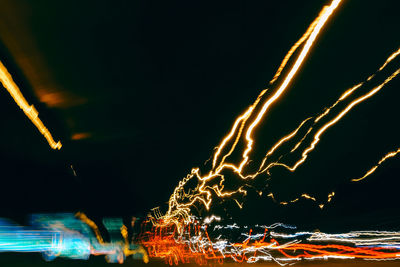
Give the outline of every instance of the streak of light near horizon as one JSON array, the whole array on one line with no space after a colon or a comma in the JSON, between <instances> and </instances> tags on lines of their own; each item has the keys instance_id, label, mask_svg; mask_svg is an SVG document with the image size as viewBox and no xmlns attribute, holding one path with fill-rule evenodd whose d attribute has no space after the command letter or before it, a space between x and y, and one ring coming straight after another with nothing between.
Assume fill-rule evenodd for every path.
<instances>
[{"instance_id":1,"label":"streak of light near horizon","mask_svg":"<svg viewBox=\"0 0 400 267\"><path fill-rule=\"evenodd\" d=\"M148 257L144 248L133 240L129 240L128 235L129 230L120 218L103 218L103 224L105 229L104 233L108 233L108 241L104 241L98 226L84 214L79 212L75 215L67 213L51 214L33 214L31 217L31 227L20 226L6 219L0 218L0 252L37 252L42 253L44 258L48 261L53 260L57 257L61 257L69 259L75 259L88 260L91 255L104 255L108 263L123 263L129 255L137 259L142 259L146 264L148 261ZM134 220L130 225L134 226Z\"/></svg>"},{"instance_id":2,"label":"streak of light near horizon","mask_svg":"<svg viewBox=\"0 0 400 267\"><path fill-rule=\"evenodd\" d=\"M334 259L392 260L398 260L400 256L400 232L392 231L353 231L345 233L335 233L331 234L318 231L304 231L296 232L296 227L279 223L275 223L269 226L259 225L252 227L239 225L235 223L229 224L220 224L221 218L213 215L211 217L207 217L201 222L199 218L192 218L191 222L185 225L179 234L175 225L165 226L154 226L146 231L146 224L139 238L142 245L146 247L150 258L164 259L166 263L172 264L186 263L209 264L215 262L221 263L225 260L231 260L241 263L254 263L260 261L276 262L281 265L292 264L301 260ZM232 236L237 236L233 241Z\"/></svg>"},{"instance_id":3,"label":"streak of light near horizon","mask_svg":"<svg viewBox=\"0 0 400 267\"><path fill-rule=\"evenodd\" d=\"M6 89L17 104L45 138L49 144L52 149L56 149L60 150L62 146L60 141L56 142L49 131L44 125L38 116L38 112L33 105L30 105L25 98L18 87L13 80L11 75L0 60L0 81L5 89Z\"/></svg>"},{"instance_id":4,"label":"streak of light near horizon","mask_svg":"<svg viewBox=\"0 0 400 267\"><path fill-rule=\"evenodd\" d=\"M188 263L207 264L228 260L241 263L245 262L250 263L261 261L275 262L281 265L292 264L300 260L333 259L394 260L400 258L400 231L353 231L342 233L326 233L318 231L297 231L295 226L277 223L268 226L264 225L245 226L232 222L225 222L221 217L212 215L203 219L191 216L191 222L186 225L179 235L176 225L162 226L154 226L147 218L143 222L139 233L135 232L133 228L136 218L131 223L132 228L128 228L121 218L103 218L104 233L108 233L108 241L104 241L97 225L83 213L74 214L35 214L31 216L31 227L26 227L17 225L9 220L0 218L0 252L28 253L41 253L46 261L51 261L58 257L77 260L89 260L93 256L104 255L107 262L112 263L124 263L129 256L147 263L151 259L161 259L170 264Z\"/></svg>"},{"instance_id":5,"label":"streak of light near horizon","mask_svg":"<svg viewBox=\"0 0 400 267\"><path fill-rule=\"evenodd\" d=\"M314 150L324 133L338 122L355 107L375 95L388 83L400 73L400 69L398 69L381 82L377 81L377 85L370 89L363 89L377 79L376 74L381 72L400 55L400 49L391 54L377 71L365 80L353 86L342 93L335 103L316 116L312 116L299 123L295 130L278 140L265 155L256 171L252 173L245 169L252 160L251 154L255 146L254 132L268 114L268 110L280 99L287 89L300 69L322 29L341 2L340 0L333 0L330 5L324 7L317 17L310 25L306 31L287 53L270 83L271 88L262 90L254 103L243 113L237 117L231 129L216 148L212 158L212 167L205 175L201 175L199 168L195 168L178 184L170 198L167 212L163 215L158 215L157 220L165 224L173 223L177 225L190 222L191 208L197 203L202 204L209 211L214 195L220 198L232 197L238 194L246 195L245 183L237 185L237 189L225 190L225 182L226 178L224 172L229 171L244 181L251 180L264 173L270 176L269 170L274 167L282 167L292 172L305 162L310 153ZM331 192L328 196L326 201L321 201L306 193L301 193L298 197L291 200L277 202L284 205L296 202L301 198L317 202L321 209L334 198L335 192ZM244 147L240 162L234 163L229 161L231 155L239 149L238 147ZM298 160L293 163L285 162L285 156L292 154L296 155L300 153ZM188 182L193 179L197 179L197 186L186 191ZM284 145L291 145L290 141L295 143L288 152L279 153ZM276 201L274 192L267 192L267 196ZM243 204L233 198L237 205L241 208ZM371 173L387 158L385 158L374 168ZM291 63L290 67L286 72L285 68ZM286 75L282 76L285 71Z\"/></svg>"}]
</instances>

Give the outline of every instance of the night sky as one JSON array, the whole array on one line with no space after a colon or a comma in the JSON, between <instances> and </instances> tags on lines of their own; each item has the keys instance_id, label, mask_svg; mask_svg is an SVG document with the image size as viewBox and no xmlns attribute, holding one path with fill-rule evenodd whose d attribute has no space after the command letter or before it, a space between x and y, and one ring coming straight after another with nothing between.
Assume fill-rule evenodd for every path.
<instances>
[{"instance_id":1,"label":"night sky","mask_svg":"<svg viewBox=\"0 0 400 267\"><path fill-rule=\"evenodd\" d=\"M10 218L22 224L27 224L26 217L30 213L83 211L96 220L109 216L126 217L145 214L152 208L158 206L165 210L170 195L177 184L193 167L202 165L212 154L214 148L229 130L236 117L248 107L268 84L286 53L328 1L102 1L55 1L1 0L0 5L0 58L29 102L35 105L41 118L54 137L64 144L60 151L51 150L46 141L18 107L4 88L0 92L0 119L2 127L0 134L0 168L1 172L0 217ZM281 200L286 200L305 192L324 199L331 190L337 192L333 201L322 210L313 202L301 201L288 207L279 206L268 197L249 194L241 210L231 203L225 203L232 217L242 223L272 223L280 221L297 225L302 228L335 231L371 229L399 230L398 200L400 159L396 158L387 161L369 178L359 183L351 183L350 179L360 177L388 152L399 148L400 127L398 123L400 91L400 81L397 77L374 97L358 106L339 123L327 132L304 166L294 173L274 171L269 186ZM354 0L343 2L323 30L305 63L287 92L275 105L257 133L257 152L261 155L281 137L295 128L301 120L319 113L334 102L349 87L364 80L381 66L386 58L400 47L398 0L369 1ZM399 67L398 62L384 75Z\"/></svg>"}]
</instances>

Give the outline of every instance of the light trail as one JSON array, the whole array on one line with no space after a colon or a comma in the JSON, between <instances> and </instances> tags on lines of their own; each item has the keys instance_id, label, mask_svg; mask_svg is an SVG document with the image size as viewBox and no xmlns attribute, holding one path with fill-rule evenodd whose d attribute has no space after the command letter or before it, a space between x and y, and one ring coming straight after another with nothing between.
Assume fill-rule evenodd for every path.
<instances>
[{"instance_id":1,"label":"light trail","mask_svg":"<svg viewBox=\"0 0 400 267\"><path fill-rule=\"evenodd\" d=\"M236 146L239 140L246 122L261 99L261 98L267 91L268 90L263 90L259 96L257 98L253 105L250 106L246 112L242 115L238 117L233 126L230 133L226 136L218 147L213 160L213 167L215 167L218 157L228 141L232 140L231 139L234 135L238 127L238 126L240 122L240 127L237 135L235 141L230 150L224 157L221 161L223 165L226 158L232 153Z\"/></svg>"},{"instance_id":2,"label":"light trail","mask_svg":"<svg viewBox=\"0 0 400 267\"><path fill-rule=\"evenodd\" d=\"M33 105L30 105L25 98L18 87L13 80L11 75L3 64L4 63L0 62L0 81L5 89L6 89L17 104L45 138L49 144L52 149L61 149L62 145L60 141L56 142L49 131L44 125L38 116L38 112Z\"/></svg>"},{"instance_id":3,"label":"light trail","mask_svg":"<svg viewBox=\"0 0 400 267\"><path fill-rule=\"evenodd\" d=\"M241 115L236 120L229 134L223 138L213 157L212 168L206 175L202 176L198 168L193 168L191 173L181 181L174 191L170 198L168 211L164 216L164 221L172 222L179 225L181 217L188 223L190 216L190 207L196 202L201 202L208 210L212 201L212 195L211 191L215 192L219 197L227 197L239 193L245 194L246 190L241 187L233 191L228 191L224 190L224 175L221 173L226 170L232 170L242 179L254 178L257 175L243 175L243 169L249 160L249 155L253 148L254 141L252 136L254 131L265 116L270 106L276 102L283 94L286 90L303 63L323 27L337 8L341 1L339 0L333 0L329 6L325 6L303 35L288 52L270 84L274 83L280 75L297 48L303 46L288 73L283 79L282 83L267 98L259 109L258 105L266 95L267 90L262 91L252 106L251 106ZM242 156L243 160L238 164L225 163L226 159L231 155L242 136L243 130L246 146ZM199 182L195 189L190 191L191 193L186 193L184 188L188 181L196 177ZM228 153L221 157L222 153L234 137L233 143ZM211 186L206 184L218 180L220 181ZM248 127L246 122L254 117ZM257 114L253 114L255 110L257 110ZM181 200L186 199L186 203ZM239 202L235 201L240 206ZM217 161L221 158L220 162Z\"/></svg>"},{"instance_id":4,"label":"light trail","mask_svg":"<svg viewBox=\"0 0 400 267\"><path fill-rule=\"evenodd\" d=\"M272 84L277 80L291 57L295 52L299 46L303 44L309 37L326 11L326 7L324 7L317 18L312 22L306 31L303 35L291 48L285 56L278 69L272 80L271 79L270 84Z\"/></svg>"},{"instance_id":5,"label":"light trail","mask_svg":"<svg viewBox=\"0 0 400 267\"><path fill-rule=\"evenodd\" d=\"M96 224L82 213L78 213L75 217L73 214L62 214L32 215L31 227L22 227L0 218L0 252L41 252L46 260L52 260L58 257L62 257L70 259L88 260L91 255L105 255L108 262L113 263L123 263L126 257L133 255L136 259L140 259L147 263L148 261L148 256L142 245L128 241L128 228L122 224L122 220L118 219L104 220L105 227L109 233L110 238L110 242L104 241ZM115 232L117 232L124 241L114 239Z\"/></svg>"},{"instance_id":6,"label":"light trail","mask_svg":"<svg viewBox=\"0 0 400 267\"><path fill-rule=\"evenodd\" d=\"M148 249L149 257L163 259L167 264L176 265L183 263L209 264L226 261L234 261L240 263L252 263L260 261L266 261L275 262L281 265L292 264L301 260L334 259L390 260L400 260L400 232L392 231L354 231L345 233L331 234L320 232L312 232L308 231L296 232L295 227L277 223L270 226L261 226L257 225L251 228L247 226L240 226L235 223L228 225L217 224L220 220L213 222L204 218L203 223L192 216L191 223L185 225L180 234L175 225L167 226L151 226L151 230L146 228L149 222L144 222L143 230L140 239L142 245ZM212 214L212 217L220 218Z\"/></svg>"},{"instance_id":7,"label":"light trail","mask_svg":"<svg viewBox=\"0 0 400 267\"><path fill-rule=\"evenodd\" d=\"M368 93L363 96L358 98L354 100L340 113L332 120L327 123L321 127L315 135L313 141L309 147L305 149L300 160L295 163L292 167L282 163L272 162L267 168L263 169L267 157L272 153L268 152L262 163L260 167L259 173L265 172L270 168L274 166L282 166L286 168L291 171L295 171L297 167L303 163L307 159L308 153L312 151L320 140L320 138L325 131L335 124L342 118L355 106L371 97L381 89L389 82L399 74L400 69L398 69L382 83L374 88ZM319 122L323 118L334 108L340 103L346 99L354 93L354 92L365 84L365 81L358 84L345 91L335 103L328 108L320 115L314 120L314 124L310 126L306 134L295 146L290 152L294 152L303 142L309 133L315 128L315 124ZM377 72L382 71L386 67L388 63L395 59L400 53L400 49L390 55L383 65L379 68ZM273 151L284 142L293 137L299 130L303 125L309 118L300 124L298 128L293 132L294 134L289 135L290 138L283 138L273 147ZM374 77L376 75L372 73L366 81L371 81L370 77Z\"/></svg>"},{"instance_id":8,"label":"light trail","mask_svg":"<svg viewBox=\"0 0 400 267\"><path fill-rule=\"evenodd\" d=\"M270 169L278 167L283 167L293 172L306 161L310 153L314 150L324 134L341 120L354 108L372 97L400 73L400 69L398 69L377 85L363 93L362 90L376 80L376 74L381 72L400 55L400 48L391 54L379 68L376 72L368 76L366 80L355 85L343 92L335 102L318 115L310 117L302 121L293 131L279 139L266 153L255 173L246 172L245 168L250 160L250 154L254 148L254 142L253 133L261 123L268 112L269 108L279 100L285 92L302 65L317 37L321 30L340 3L340 1L333 1L329 6L325 6L300 39L291 48L283 60L270 84L276 83L281 76L290 59L302 45L301 49L280 85L275 88L263 90L252 105L243 113L237 117L229 133L225 136L217 147L212 159L212 166L210 171L203 176L199 168L195 168L178 184L170 198L168 210L162 218L163 223L173 223L177 225L181 224L181 218L186 223L190 222L191 208L198 203L204 205L206 209L210 209L214 195L220 198L231 198L242 209L243 203L234 198L238 194L246 195L247 191L244 186L247 180L253 180L263 173L271 177ZM267 196L271 197L277 204L286 205L299 201L301 198L316 202L321 209L333 199L335 192L329 194L326 201L321 201L306 193L301 193L298 197L285 201L277 201L273 193L269 192ZM225 185L226 179L225 172L230 172L245 182L234 189L226 190ZM241 161L235 164L229 161L231 154L241 152ZM296 153L300 153L300 158L293 163L286 162L286 158L293 154L297 157ZM364 178L374 172L386 158L384 158L363 177ZM197 185L190 189L187 183L193 179L197 180ZM280 151L283 146L293 146L289 151ZM245 147L242 153L239 147ZM389 153L388 157L395 156ZM262 196L262 190L258 193Z\"/></svg>"},{"instance_id":9,"label":"light trail","mask_svg":"<svg viewBox=\"0 0 400 267\"><path fill-rule=\"evenodd\" d=\"M239 168L240 173L243 167L247 163L248 159L248 155L252 149L253 140L252 137L252 133L255 128L259 123L272 103L274 103L280 97L287 87L302 64L309 51L311 47L318 35L320 31L329 18L330 16L337 7L341 1L339 0L334 0L331 5L323 10L320 16L320 19L307 40L301 52L294 65L284 80L282 84L275 93L263 106L261 110L258 114L256 118L250 126L246 133L247 147L243 155L244 160L240 163Z\"/></svg>"},{"instance_id":10,"label":"light trail","mask_svg":"<svg viewBox=\"0 0 400 267\"><path fill-rule=\"evenodd\" d=\"M88 259L90 255L106 255L107 262L122 263L129 255L135 255L146 262L151 258L163 259L168 264L190 263L207 264L216 262L221 263L225 260L252 263L260 261L272 261L281 265L292 264L301 260L335 259L394 260L400 259L400 232L392 231L355 231L344 233L325 233L317 231L296 232L295 227L277 223L270 226L241 226L234 222L222 224L223 220L220 216L212 215L203 219L195 218L192 211L199 204L209 210L213 202L213 197L230 198L242 209L244 203L236 199L236 195L247 195L246 183L263 174L271 178L271 168L282 167L293 172L304 163L326 132L344 118L352 110L378 93L387 84L400 74L400 67L368 91L363 89L377 79L376 74L386 69L400 54L400 49L391 54L376 72L361 82L344 91L336 101L316 115L307 118L300 122L294 130L280 138L265 154L255 172L245 170L251 161L256 161L250 156L255 147L255 133L272 107L281 99L292 83L325 25L342 1L333 0L330 5L324 7L297 42L293 45L284 58L270 83L271 88L263 90L252 105L236 118L231 129L216 148L211 158L211 169L203 175L199 168L195 168L178 184L170 198L167 212L163 215L158 207L151 210L154 213L144 220L138 243L129 241L129 229L123 224L121 219L107 219L102 221L110 236L109 242L104 241L100 230L95 223L82 213L78 213L74 216L37 216L33 221L33 230L0 222L0 251L31 252L42 252L48 260L58 256L75 259ZM55 143L51 135L40 120L34 107L29 105L3 65L0 65L0 80L20 107L47 139L52 149L61 149L61 142ZM267 192L267 196L280 205L288 205L303 199L315 202L321 209L334 198L336 192L332 191L324 202L307 193L301 193L292 200L278 201L274 192ZM387 154L363 176L352 181L361 181L373 173L384 162L400 153L400 148ZM231 189L226 189L226 183L229 178L227 172L244 182ZM230 156L240 154L240 162L233 163ZM300 156L293 162L286 157L290 155ZM187 185L193 180L198 183L193 187ZM121 235L122 240L115 240L115 234ZM287 63L293 63L286 72ZM257 191L261 196L264 191Z\"/></svg>"},{"instance_id":11,"label":"light trail","mask_svg":"<svg viewBox=\"0 0 400 267\"><path fill-rule=\"evenodd\" d=\"M332 126L345 116L352 108L371 97L381 90L384 86L394 78L400 73L400 69L398 69L382 83L374 88L369 92L361 97L358 98L353 101L341 112L332 120L325 124L315 135L313 141L310 146L306 148L302 154L302 158L298 161L291 167L287 165L278 163L274 164L277 166L283 166L289 170L294 171L307 159L308 155L315 147L320 140L321 136Z\"/></svg>"},{"instance_id":12,"label":"light trail","mask_svg":"<svg viewBox=\"0 0 400 267\"><path fill-rule=\"evenodd\" d=\"M261 225L256 225L252 227L240 225L234 222L226 223L220 216L212 215L203 219L191 216L190 221L179 232L175 224L158 226L153 224L150 216L141 223L141 231L136 239L128 241L129 229L123 224L121 219L103 219L103 223L109 234L109 242L104 241L95 223L82 213L75 214L32 215L32 227L24 227L18 226L4 219L0 219L0 252L41 252L46 260L52 260L58 257L73 259L88 260L91 255L105 255L108 263L123 263L128 256L132 256L136 259L140 259L147 263L151 259L161 259L170 265L177 265L181 263L196 263L201 265L227 262L251 263L262 261L271 261L282 265L295 263L301 260L332 259L400 260L400 231L354 231L342 233L326 233L318 231L296 231L296 227L279 223L275 223L269 226ZM123 240L115 239L116 234L120 235Z\"/></svg>"},{"instance_id":13,"label":"light trail","mask_svg":"<svg viewBox=\"0 0 400 267\"><path fill-rule=\"evenodd\" d=\"M388 159L394 157L398 154L400 153L400 148L399 148L395 151L390 152L387 154L374 166L361 177L359 178L353 179L350 181L356 182L360 181L364 179L368 176L374 173L379 166Z\"/></svg>"},{"instance_id":14,"label":"light trail","mask_svg":"<svg viewBox=\"0 0 400 267\"><path fill-rule=\"evenodd\" d=\"M359 93L376 79L376 74L381 72L400 55L400 48L392 53L378 69L375 73L369 76L366 80L355 85L343 92L334 104L325 109L319 115L310 117L302 121L293 131L279 139L266 153L255 173L244 171L250 160L250 155L254 148L254 141L253 134L268 113L269 108L279 100L292 82L294 77L299 70L322 29L341 2L334 0L329 6L325 6L314 21L310 25L302 36L292 47L284 58L269 85L276 83L281 79L281 83L275 88L263 90L252 105L240 115L236 119L229 133L225 136L217 147L212 158L212 166L210 171L203 175L199 168L195 168L178 184L170 198L167 212L161 218L163 223L173 223L177 225L182 224L181 218L186 223L190 222L191 208L199 203L209 210L212 204L213 196L224 198L230 197L242 209L243 203L234 198L237 194L246 195L247 191L244 186L247 180L252 180L262 174L271 176L270 169L278 167L283 167L292 172L305 162L310 153L315 149L323 134L345 117L352 109L378 93L382 88L399 74L400 68L376 86L364 93ZM266 194L276 202L284 206L296 202L303 198L317 203L321 209L333 199L334 193L329 194L326 201L319 201L315 197L303 192L298 197L285 201L277 201L272 191ZM245 182L230 190L225 188L226 172L231 173ZM301 48L286 75L281 77L284 69L300 47ZM286 156L300 152L300 158L293 163L286 162ZM241 160L235 164L230 161L230 156L241 153ZM193 179L197 180L197 185L191 189L187 184ZM287 151L280 151L283 146L293 146ZM243 152L239 152L241 147L244 147Z\"/></svg>"}]
</instances>

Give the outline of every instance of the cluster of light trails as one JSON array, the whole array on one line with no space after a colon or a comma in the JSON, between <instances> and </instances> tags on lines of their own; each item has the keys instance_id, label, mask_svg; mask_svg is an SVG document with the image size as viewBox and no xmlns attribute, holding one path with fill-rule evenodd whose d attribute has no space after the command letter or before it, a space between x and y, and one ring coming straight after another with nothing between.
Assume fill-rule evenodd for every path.
<instances>
[{"instance_id":1,"label":"cluster of light trails","mask_svg":"<svg viewBox=\"0 0 400 267\"><path fill-rule=\"evenodd\" d=\"M192 216L191 221L178 231L176 224L171 224L162 226L154 224L152 216L145 218L141 224L141 229L137 236L129 238L129 232L132 236L133 231L124 225L121 219L115 218L103 219L103 223L108 233L108 241L104 240L97 225L84 214L61 214L33 215L31 219L31 227L22 227L4 219L0 219L0 252L33 252L42 253L45 260L52 260L58 257L73 259L88 260L91 255L104 255L108 263L123 263L128 256L147 263L150 259L163 260L170 265L177 265L181 263L196 263L201 265L225 261L254 263L260 261L272 261L282 265L291 264L301 260L334 259L392 260L400 258L400 232L392 231L355 231L331 234L318 231L297 231L296 227L279 223L267 226L263 225L245 226L232 222L226 222L221 217L213 215L203 219Z\"/></svg>"},{"instance_id":2,"label":"cluster of light trails","mask_svg":"<svg viewBox=\"0 0 400 267\"><path fill-rule=\"evenodd\" d=\"M123 224L121 219L104 219L103 223L108 232L110 241L106 242L104 241L96 224L88 218L82 212L75 215L71 214L51 214L33 215L31 219L31 227L25 227L19 226L7 220L0 218L0 252L40 252L46 260L52 260L58 257L73 259L87 260L92 255L105 255L107 262L114 263L123 263L126 257L130 256L142 260L147 263L148 259L147 253L141 245L128 240L128 228Z\"/></svg>"},{"instance_id":3,"label":"cluster of light trails","mask_svg":"<svg viewBox=\"0 0 400 267\"><path fill-rule=\"evenodd\" d=\"M4 63L0 62L0 81L5 89L6 89L17 104L45 138L49 144L52 149L61 149L62 145L60 141L56 142L53 138L51 134L40 119L38 115L38 111L36 110L34 106L29 104L21 92L19 88L13 80L11 75L3 64Z\"/></svg>"},{"instance_id":4,"label":"cluster of light trails","mask_svg":"<svg viewBox=\"0 0 400 267\"><path fill-rule=\"evenodd\" d=\"M220 224L221 218L215 216L211 218L206 218L202 221L192 217L192 222L188 224L179 232L174 224L167 227L155 226L148 222L151 228L146 231L146 222L139 241L148 249L149 257L163 259L170 265L176 265L180 263L191 263L204 264L229 260L242 263L242 262L253 263L260 261L272 261L281 265L292 264L301 260L336 259L392 260L400 258L400 232L390 231L354 231L337 234L329 234L316 231L311 231L296 232L296 227L279 223L268 226L262 225L256 225L251 228L247 226L241 226L235 223L227 224Z\"/></svg>"},{"instance_id":5,"label":"cluster of light trails","mask_svg":"<svg viewBox=\"0 0 400 267\"><path fill-rule=\"evenodd\" d=\"M157 208L142 222L140 234L135 240L129 240L129 230L120 219L104 219L103 223L109 234L109 241L104 240L98 226L84 214L68 215L33 216L31 228L20 227L0 220L0 251L31 252L42 252L48 260L59 256L75 259L88 259L90 255L106 255L106 261L123 263L127 256L133 255L146 262L150 259L163 259L169 264L190 263L205 264L227 260L238 262L272 261L282 265L291 264L301 260L331 259L400 260L400 231L352 231L344 233L325 233L318 231L297 231L296 227L279 223L267 226L263 225L248 226L225 220L215 215L202 219L194 216L196 208L210 210L214 199L232 198L241 209L237 196L247 195L248 183L259 177L271 179L272 168L283 168L293 173L304 163L317 146L324 134L358 106L377 94L400 73L399 63L400 49L396 50L384 60L378 69L362 81L350 87L319 113L298 121L292 131L281 137L259 158L254 158L254 151L257 146L255 135L271 109L284 95L293 83L294 78L301 68L324 27L328 23L342 0L332 0L331 4L324 7L297 42L289 50L269 84L270 88L262 90L252 105L236 118L231 129L215 149L210 162L210 169L204 172L196 167L180 181L170 197L167 210L164 214ZM61 149L61 142L56 143L38 117L37 111L28 104L4 67L0 64L0 80L18 104L46 138L53 149ZM335 197L335 192L331 191L324 202L307 193L302 193L290 200L278 201L275 192L269 191L264 194L281 205L287 205L306 199L315 202L321 209ZM400 148L385 155L361 177L351 179L355 182L365 179L387 160L399 154ZM232 186L229 180L233 175L239 181ZM259 191L260 196L265 192Z\"/></svg>"},{"instance_id":6,"label":"cluster of light trails","mask_svg":"<svg viewBox=\"0 0 400 267\"><path fill-rule=\"evenodd\" d=\"M333 0L330 5L324 7L317 17L310 25L306 31L287 53L270 83L270 88L263 90L252 105L237 117L231 129L216 148L212 158L210 170L203 172L199 168L195 168L183 179L179 183L170 197L168 211L163 215L159 215L157 219L167 225L173 223L180 229L182 222L189 223L194 206L203 206L209 210L215 197L220 198L226 198L231 197L241 209L242 204L234 197L248 193L245 188L249 181L261 176L271 178L270 169L275 168L284 168L293 172L306 161L310 154L316 147L324 134L332 127L340 121L353 109L375 95L400 73L400 68L390 71L398 63L399 49L392 53L374 73L361 82L344 91L333 104L326 108L319 114L311 116L300 122L294 130L281 138L268 150L255 171L248 167L250 162L254 165L259 160L251 157L256 144L254 133L266 117L270 108L283 96L293 81L296 74L300 69L323 28L330 19L340 4L341 0ZM289 201L276 201L284 206L296 202L301 198L316 202L321 209L334 198L335 192L331 192L325 200L320 200L306 193L302 193ZM399 150L388 154L375 166L362 177L351 181L358 181L373 173L379 165L387 159L396 155ZM228 179L227 174L240 178L241 183L236 183L236 188L225 187ZM275 192L266 192L266 195L276 200ZM241 155L239 161L234 156Z\"/></svg>"}]
</instances>

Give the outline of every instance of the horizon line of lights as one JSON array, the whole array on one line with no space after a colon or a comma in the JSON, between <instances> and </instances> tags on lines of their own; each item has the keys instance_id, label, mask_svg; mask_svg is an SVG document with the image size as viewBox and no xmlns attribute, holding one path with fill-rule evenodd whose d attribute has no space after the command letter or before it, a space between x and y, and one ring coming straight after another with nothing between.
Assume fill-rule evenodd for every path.
<instances>
[{"instance_id":1,"label":"horizon line of lights","mask_svg":"<svg viewBox=\"0 0 400 267\"><path fill-rule=\"evenodd\" d=\"M271 225L240 225L230 220L226 222L218 216L214 215L204 218L191 217L191 222L185 225L183 230L178 234L177 226L173 224L167 227L163 226L154 226L148 216L142 221L140 231L137 236L132 232L136 217L131 222L131 233L134 235L129 238L128 229L121 218L103 218L104 232L109 234L107 241L103 239L97 225L83 213L59 213L57 214L35 214L31 216L31 227L19 226L8 220L0 219L0 252L15 252L22 253L27 252L42 253L45 260L50 261L58 257L77 260L87 260L92 256L104 255L108 263L124 263L129 256L147 263L152 259L160 259L171 265L177 265L181 263L196 263L200 265L212 264L214 262L222 263L226 260L241 263L252 263L260 261L266 261L275 262L281 265L292 264L303 260L334 259L391 260L400 260L400 231L365 230L340 233L325 233L318 230L310 231L298 231L296 226L279 223L275 223Z\"/></svg>"},{"instance_id":2,"label":"horizon line of lights","mask_svg":"<svg viewBox=\"0 0 400 267\"><path fill-rule=\"evenodd\" d=\"M7 90L18 106L22 109L25 114L31 121L45 138L52 149L60 150L62 146L60 141L56 142L53 138L49 130L45 126L38 116L38 112L33 105L29 104L21 92L19 88L13 80L11 75L8 71L4 65L0 60L0 81L5 89Z\"/></svg>"},{"instance_id":3,"label":"horizon line of lights","mask_svg":"<svg viewBox=\"0 0 400 267\"><path fill-rule=\"evenodd\" d=\"M362 231L353 231L342 233L335 233L331 234L318 231L308 231L296 232L297 227L280 223L275 223L269 226L263 225L256 225L252 227L246 225L230 224L218 224L220 217L212 215L203 219L191 216L191 222L185 225L179 233L176 225L162 226L154 226L149 219L143 223L142 231L139 237L140 243L147 248L149 257L163 260L170 265L177 265L181 263L196 263L201 265L210 264L214 262L222 263L226 260L231 260L240 263L254 263L260 261L268 261L277 263L282 266L306 260L349 259L372 260L382 261L387 260L400 260L400 231L380 231L376 230ZM146 230L147 224L152 225L151 229ZM232 236L236 236L233 241Z\"/></svg>"}]
</instances>

